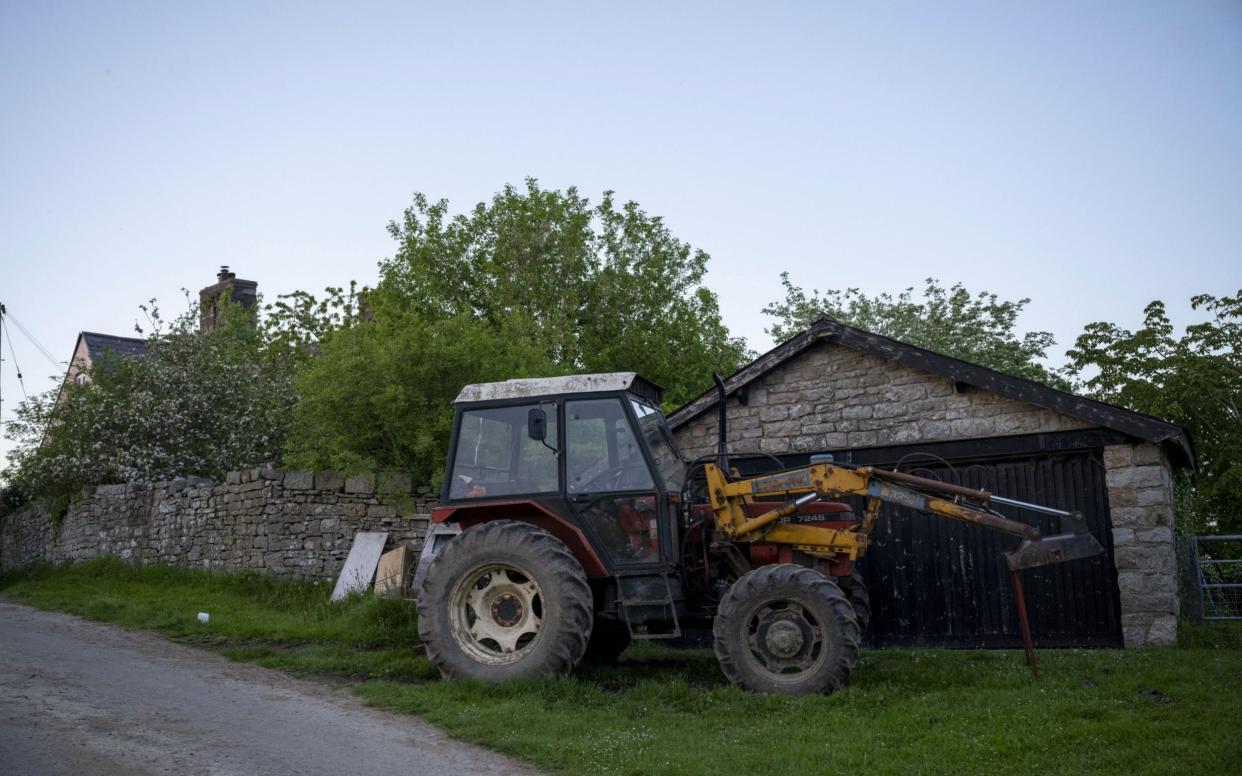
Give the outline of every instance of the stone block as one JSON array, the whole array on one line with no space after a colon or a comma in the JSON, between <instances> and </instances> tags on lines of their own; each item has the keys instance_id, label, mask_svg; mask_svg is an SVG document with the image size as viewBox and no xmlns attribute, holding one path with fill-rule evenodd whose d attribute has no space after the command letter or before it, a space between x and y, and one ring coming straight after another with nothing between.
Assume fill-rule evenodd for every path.
<instances>
[{"instance_id":1,"label":"stone block","mask_svg":"<svg viewBox=\"0 0 1242 776\"><path fill-rule=\"evenodd\" d=\"M868 419L872 417L873 411L873 407L869 404L855 406L848 406L843 409L841 413L841 417L846 420L851 420Z\"/></svg>"},{"instance_id":2,"label":"stone block","mask_svg":"<svg viewBox=\"0 0 1242 776\"><path fill-rule=\"evenodd\" d=\"M283 481L284 473L272 467L266 467L259 470L259 477L264 480L278 482Z\"/></svg>"},{"instance_id":3,"label":"stone block","mask_svg":"<svg viewBox=\"0 0 1242 776\"><path fill-rule=\"evenodd\" d=\"M231 485L240 484L242 481L242 472L238 471L232 471L225 474L225 483Z\"/></svg>"},{"instance_id":4,"label":"stone block","mask_svg":"<svg viewBox=\"0 0 1242 776\"><path fill-rule=\"evenodd\" d=\"M1166 462L1163 452L1157 445L1151 444L1143 444L1133 447L1134 463L1140 465L1157 465L1164 466Z\"/></svg>"},{"instance_id":5,"label":"stone block","mask_svg":"<svg viewBox=\"0 0 1242 776\"><path fill-rule=\"evenodd\" d=\"M1132 542L1123 546L1114 548L1114 556L1115 564L1120 576L1120 572L1130 570L1153 573L1173 574L1176 568L1174 551L1171 546L1150 545L1137 542Z\"/></svg>"},{"instance_id":6,"label":"stone block","mask_svg":"<svg viewBox=\"0 0 1242 776\"><path fill-rule=\"evenodd\" d=\"M1139 506L1137 492L1132 489L1126 488L1120 488L1108 492L1108 497L1110 508L1114 509L1123 508L1131 508Z\"/></svg>"},{"instance_id":7,"label":"stone block","mask_svg":"<svg viewBox=\"0 0 1242 776\"><path fill-rule=\"evenodd\" d=\"M1114 468L1106 470L1106 482L1109 489L1120 488L1138 488L1161 487L1169 485L1171 480L1165 467L1158 465L1136 466Z\"/></svg>"},{"instance_id":8,"label":"stone block","mask_svg":"<svg viewBox=\"0 0 1242 776\"><path fill-rule=\"evenodd\" d=\"M95 486L95 496L104 496L108 497L117 496L124 496L126 492L126 486L123 484L108 484Z\"/></svg>"},{"instance_id":9,"label":"stone block","mask_svg":"<svg viewBox=\"0 0 1242 776\"><path fill-rule=\"evenodd\" d=\"M314 486L316 490L335 491L340 491L344 487L345 481L344 477L340 472L329 470L315 472L314 479Z\"/></svg>"},{"instance_id":10,"label":"stone block","mask_svg":"<svg viewBox=\"0 0 1242 776\"><path fill-rule=\"evenodd\" d=\"M314 487L314 474L306 470L292 470L285 473L283 484L286 489L295 490L306 490Z\"/></svg>"},{"instance_id":11,"label":"stone block","mask_svg":"<svg viewBox=\"0 0 1242 776\"><path fill-rule=\"evenodd\" d=\"M1175 646L1177 638L1177 616L1172 613L1154 618L1148 627L1144 641L1146 646Z\"/></svg>"},{"instance_id":12,"label":"stone block","mask_svg":"<svg viewBox=\"0 0 1242 776\"><path fill-rule=\"evenodd\" d=\"M1135 499L1135 503L1139 506L1163 506L1172 504L1173 496L1170 488L1162 487L1155 487L1133 491Z\"/></svg>"},{"instance_id":13,"label":"stone block","mask_svg":"<svg viewBox=\"0 0 1242 776\"><path fill-rule=\"evenodd\" d=\"M760 409L759 416L760 422L767 423L784 420L789 417L790 411L788 406L771 406Z\"/></svg>"},{"instance_id":14,"label":"stone block","mask_svg":"<svg viewBox=\"0 0 1242 776\"><path fill-rule=\"evenodd\" d=\"M1140 531L1136 535L1137 540L1141 542L1165 545L1172 545L1174 540L1172 528L1162 526L1156 528Z\"/></svg>"},{"instance_id":15,"label":"stone block","mask_svg":"<svg viewBox=\"0 0 1242 776\"><path fill-rule=\"evenodd\" d=\"M370 474L360 474L347 477L344 482L344 490L347 493L362 494L371 494L375 492L376 483L374 475Z\"/></svg>"},{"instance_id":16,"label":"stone block","mask_svg":"<svg viewBox=\"0 0 1242 776\"><path fill-rule=\"evenodd\" d=\"M847 447L863 447L878 445L878 436L876 431L858 431L848 433L847 438Z\"/></svg>"}]
</instances>

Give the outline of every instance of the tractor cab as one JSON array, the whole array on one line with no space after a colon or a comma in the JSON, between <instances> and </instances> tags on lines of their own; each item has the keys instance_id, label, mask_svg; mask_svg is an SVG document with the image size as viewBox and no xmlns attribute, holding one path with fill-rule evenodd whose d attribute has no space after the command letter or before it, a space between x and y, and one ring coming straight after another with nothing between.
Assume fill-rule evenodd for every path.
<instances>
[{"instance_id":1,"label":"tractor cab","mask_svg":"<svg viewBox=\"0 0 1242 776\"><path fill-rule=\"evenodd\" d=\"M671 504L684 484L686 469L661 410L661 388L633 373L605 373L466 385L455 401L454 426L440 508L433 513L434 521L455 521L466 527L482 521L507 518L533 522L569 544L591 577L614 577L621 573L670 567L676 558Z\"/></svg>"}]
</instances>

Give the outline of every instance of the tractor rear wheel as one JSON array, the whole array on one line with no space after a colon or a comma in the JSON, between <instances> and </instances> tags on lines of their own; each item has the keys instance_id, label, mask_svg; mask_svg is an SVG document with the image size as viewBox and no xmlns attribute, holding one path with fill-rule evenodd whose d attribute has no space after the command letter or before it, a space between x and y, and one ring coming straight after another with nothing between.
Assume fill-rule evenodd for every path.
<instances>
[{"instance_id":1,"label":"tractor rear wheel","mask_svg":"<svg viewBox=\"0 0 1242 776\"><path fill-rule=\"evenodd\" d=\"M850 602L853 607L860 632L865 633L868 627L871 616L871 607L869 595L866 585L858 571L854 571L849 577L834 577L837 584Z\"/></svg>"},{"instance_id":2,"label":"tractor rear wheel","mask_svg":"<svg viewBox=\"0 0 1242 776\"><path fill-rule=\"evenodd\" d=\"M499 519L466 530L444 547L429 568L418 597L418 630L429 660L447 676L497 682L520 677L548 677L570 672L583 657L592 626L593 598L582 567L561 540L534 525Z\"/></svg>"},{"instance_id":3,"label":"tractor rear wheel","mask_svg":"<svg viewBox=\"0 0 1242 776\"><path fill-rule=\"evenodd\" d=\"M856 663L861 636L852 606L835 582L818 571L791 564L761 566L738 579L721 600L714 624L714 647L723 672L730 681L749 691L796 695L831 692L844 686Z\"/></svg>"}]
</instances>

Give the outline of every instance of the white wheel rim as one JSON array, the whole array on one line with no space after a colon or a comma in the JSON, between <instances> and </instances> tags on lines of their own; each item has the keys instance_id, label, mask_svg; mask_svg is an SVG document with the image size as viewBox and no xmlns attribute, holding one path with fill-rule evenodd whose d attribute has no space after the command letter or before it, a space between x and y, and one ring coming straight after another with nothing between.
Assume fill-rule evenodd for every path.
<instances>
[{"instance_id":1,"label":"white wheel rim","mask_svg":"<svg viewBox=\"0 0 1242 776\"><path fill-rule=\"evenodd\" d=\"M449 597L450 619L454 639L471 658L484 664L501 665L516 662L529 653L538 640L544 612L542 591L532 575L514 564L493 562L484 564L463 575Z\"/></svg>"}]
</instances>

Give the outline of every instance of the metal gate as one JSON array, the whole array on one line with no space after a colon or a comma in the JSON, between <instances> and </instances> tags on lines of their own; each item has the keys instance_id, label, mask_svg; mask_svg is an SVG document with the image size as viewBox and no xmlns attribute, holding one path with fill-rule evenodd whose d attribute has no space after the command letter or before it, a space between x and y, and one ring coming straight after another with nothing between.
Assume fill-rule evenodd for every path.
<instances>
[{"instance_id":1,"label":"metal gate","mask_svg":"<svg viewBox=\"0 0 1242 776\"><path fill-rule=\"evenodd\" d=\"M1200 612L1204 620L1242 620L1242 535L1222 535L1218 536L1195 536L1190 539L1200 597Z\"/></svg>"}]
</instances>

